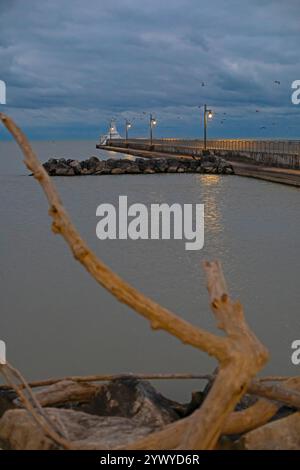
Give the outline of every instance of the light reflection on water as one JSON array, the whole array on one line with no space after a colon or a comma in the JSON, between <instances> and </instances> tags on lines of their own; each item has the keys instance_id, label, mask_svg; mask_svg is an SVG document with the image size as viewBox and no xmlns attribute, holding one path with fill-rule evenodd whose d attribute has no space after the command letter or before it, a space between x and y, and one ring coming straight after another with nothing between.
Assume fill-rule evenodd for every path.
<instances>
[{"instance_id":1,"label":"light reflection on water","mask_svg":"<svg viewBox=\"0 0 300 470\"><path fill-rule=\"evenodd\" d=\"M203 189L202 202L205 206L205 223L206 231L212 234L216 234L222 232L222 224L221 215L218 204L218 200L219 194L221 190L221 178L216 175L205 175L205 177L201 176L198 177Z\"/></svg>"}]
</instances>

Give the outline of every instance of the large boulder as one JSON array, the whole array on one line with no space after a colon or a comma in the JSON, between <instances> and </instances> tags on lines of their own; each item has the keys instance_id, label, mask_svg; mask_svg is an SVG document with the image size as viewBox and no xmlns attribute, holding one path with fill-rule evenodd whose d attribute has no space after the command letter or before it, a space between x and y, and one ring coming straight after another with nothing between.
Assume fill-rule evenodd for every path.
<instances>
[{"instance_id":1,"label":"large boulder","mask_svg":"<svg viewBox=\"0 0 300 470\"><path fill-rule=\"evenodd\" d=\"M286 417L269 423L245 434L237 443L236 447L240 449L251 450L300 450L300 412L296 412Z\"/></svg>"},{"instance_id":2,"label":"large boulder","mask_svg":"<svg viewBox=\"0 0 300 470\"><path fill-rule=\"evenodd\" d=\"M178 169L178 163L176 162L177 163L172 163L168 168L168 172L171 173L176 173Z\"/></svg>"},{"instance_id":3,"label":"large boulder","mask_svg":"<svg viewBox=\"0 0 300 470\"><path fill-rule=\"evenodd\" d=\"M166 398L156 391L154 387L148 382L129 377L125 377L120 379L114 380L107 384L101 386L99 390L91 402L83 407L83 411L101 416L116 416L134 419L139 426L149 426L154 427L166 425L179 418L176 408L178 404Z\"/></svg>"},{"instance_id":4,"label":"large boulder","mask_svg":"<svg viewBox=\"0 0 300 470\"><path fill-rule=\"evenodd\" d=\"M125 173L124 169L120 168L114 168L111 170L111 174L114 175L119 174L123 174Z\"/></svg>"},{"instance_id":5,"label":"large boulder","mask_svg":"<svg viewBox=\"0 0 300 470\"><path fill-rule=\"evenodd\" d=\"M106 160L106 168L110 169L117 168L118 166L118 160L113 159L110 159Z\"/></svg>"},{"instance_id":6,"label":"large boulder","mask_svg":"<svg viewBox=\"0 0 300 470\"><path fill-rule=\"evenodd\" d=\"M61 166L57 167L55 171L54 176L74 176L75 174L75 173L74 169L66 165L67 166Z\"/></svg>"},{"instance_id":7,"label":"large boulder","mask_svg":"<svg viewBox=\"0 0 300 470\"><path fill-rule=\"evenodd\" d=\"M126 445L152 432L154 428L150 426L137 426L135 421L127 418L113 417L101 417L81 412L71 410L54 408L45 408L44 410L50 420L60 429L67 433L68 438L77 448L100 449L106 449L122 445ZM8 410L0 420L0 442L2 448L18 450L48 450L57 448L55 443L47 437L26 410Z\"/></svg>"},{"instance_id":8,"label":"large boulder","mask_svg":"<svg viewBox=\"0 0 300 470\"><path fill-rule=\"evenodd\" d=\"M81 166L79 161L77 160L72 160L69 162L69 166L72 168L73 168L75 175L80 175L81 173Z\"/></svg>"},{"instance_id":9,"label":"large boulder","mask_svg":"<svg viewBox=\"0 0 300 470\"><path fill-rule=\"evenodd\" d=\"M99 158L92 156L86 162L86 167L91 170L96 170L97 167L100 162Z\"/></svg>"},{"instance_id":10,"label":"large boulder","mask_svg":"<svg viewBox=\"0 0 300 470\"><path fill-rule=\"evenodd\" d=\"M87 168L85 167L81 169L81 175L91 175L95 174L95 169L93 168Z\"/></svg>"},{"instance_id":11,"label":"large boulder","mask_svg":"<svg viewBox=\"0 0 300 470\"><path fill-rule=\"evenodd\" d=\"M131 165L127 168L126 169L126 173L131 174L136 174L140 173L140 169L138 165L137 164L133 164Z\"/></svg>"},{"instance_id":12,"label":"large boulder","mask_svg":"<svg viewBox=\"0 0 300 470\"><path fill-rule=\"evenodd\" d=\"M166 172L168 169L168 162L164 159L155 159L154 162L154 169L158 172Z\"/></svg>"},{"instance_id":13,"label":"large boulder","mask_svg":"<svg viewBox=\"0 0 300 470\"><path fill-rule=\"evenodd\" d=\"M149 164L149 160L141 158L137 158L134 163L137 165L138 165L140 171L143 172L144 172L147 167L148 169Z\"/></svg>"}]
</instances>

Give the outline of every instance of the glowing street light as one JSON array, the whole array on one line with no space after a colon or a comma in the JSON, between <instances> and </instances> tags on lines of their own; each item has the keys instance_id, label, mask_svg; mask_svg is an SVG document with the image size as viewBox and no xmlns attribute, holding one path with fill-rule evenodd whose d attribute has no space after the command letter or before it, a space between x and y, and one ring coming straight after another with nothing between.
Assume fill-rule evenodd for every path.
<instances>
[{"instance_id":1,"label":"glowing street light","mask_svg":"<svg viewBox=\"0 0 300 470\"><path fill-rule=\"evenodd\" d=\"M112 135L116 130L115 121L113 118L110 122L109 132L110 140L112 139Z\"/></svg>"},{"instance_id":2,"label":"glowing street light","mask_svg":"<svg viewBox=\"0 0 300 470\"><path fill-rule=\"evenodd\" d=\"M128 139L128 131L132 126L132 125L126 118L125 123L125 128L126 138L126 142Z\"/></svg>"},{"instance_id":3,"label":"glowing street light","mask_svg":"<svg viewBox=\"0 0 300 470\"><path fill-rule=\"evenodd\" d=\"M207 106L205 103L204 108L204 148L206 151L207 145L207 119L212 119L213 117L213 115L212 110L208 109L207 110Z\"/></svg>"},{"instance_id":4,"label":"glowing street light","mask_svg":"<svg viewBox=\"0 0 300 470\"><path fill-rule=\"evenodd\" d=\"M151 113L150 115L149 127L150 129L150 144L152 147L153 137L153 128L157 125L157 121L156 118L153 117Z\"/></svg>"}]
</instances>

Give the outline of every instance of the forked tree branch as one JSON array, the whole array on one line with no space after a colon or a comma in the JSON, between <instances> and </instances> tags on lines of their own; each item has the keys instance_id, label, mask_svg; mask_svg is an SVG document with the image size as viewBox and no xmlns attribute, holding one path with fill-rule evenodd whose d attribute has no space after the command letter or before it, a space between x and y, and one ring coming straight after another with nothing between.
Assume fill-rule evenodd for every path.
<instances>
[{"instance_id":1,"label":"forked tree branch","mask_svg":"<svg viewBox=\"0 0 300 470\"><path fill-rule=\"evenodd\" d=\"M120 301L126 304L150 321L152 329L163 329L183 342L202 350L215 357L219 362L218 373L211 389L200 409L196 411L185 422L184 434L175 447L189 449L213 449L225 425L227 418L249 386L250 382L268 359L268 353L249 328L245 321L242 307L239 302L233 302L229 297L221 267L218 262L206 263L204 267L207 277L212 310L218 321L218 326L225 331L226 337L221 337L196 327L154 302L124 281L99 260L82 239L69 217L63 206L53 183L36 156L24 134L9 117L0 113L0 118L22 149L26 165L41 185L47 197L50 207L50 214L53 219L53 232L61 234L68 244L74 255L94 278ZM143 441L146 449L151 447L151 435ZM176 434L176 423L168 429ZM168 448L167 441L162 441L163 448ZM133 447L140 448L140 443L136 442Z\"/></svg>"}]
</instances>

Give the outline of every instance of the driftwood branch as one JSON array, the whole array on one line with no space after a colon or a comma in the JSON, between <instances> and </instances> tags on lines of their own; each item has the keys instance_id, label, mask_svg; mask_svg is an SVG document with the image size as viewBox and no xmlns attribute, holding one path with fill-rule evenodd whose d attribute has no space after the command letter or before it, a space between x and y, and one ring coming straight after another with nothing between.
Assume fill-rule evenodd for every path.
<instances>
[{"instance_id":1,"label":"driftwood branch","mask_svg":"<svg viewBox=\"0 0 300 470\"><path fill-rule=\"evenodd\" d=\"M221 267L218 262L205 263L204 268L206 273L212 309L220 328L225 331L225 336L218 336L194 326L168 310L160 306L123 280L98 259L85 243L71 221L61 202L55 187L31 147L26 137L9 117L0 113L0 119L16 140L23 151L26 165L43 188L50 206L50 214L53 219L52 230L62 235L72 251L75 258L81 263L97 282L104 287L119 300L132 308L149 321L153 329L161 329L178 338L184 343L195 347L215 357L219 362L218 372L211 389L200 409L194 412L190 418L183 420L184 432L179 442L169 447L168 440L170 433L175 435L181 423L172 425L162 432L171 432L160 441L163 448L214 449L229 416L257 373L267 361L269 354L249 328L245 320L241 304L230 299ZM150 448L154 434L143 440L145 450ZM141 442L136 442L133 447L140 448Z\"/></svg>"},{"instance_id":2,"label":"driftwood branch","mask_svg":"<svg viewBox=\"0 0 300 470\"><path fill-rule=\"evenodd\" d=\"M270 400L275 400L289 406L294 407L300 409L300 382L299 377L295 377L288 380L280 384L275 384L263 383L255 380L251 383L250 390L251 394L266 398Z\"/></svg>"},{"instance_id":3,"label":"driftwood branch","mask_svg":"<svg viewBox=\"0 0 300 470\"><path fill-rule=\"evenodd\" d=\"M144 373L125 373L121 374L101 374L81 376L66 376L59 378L51 378L32 382L28 382L28 386L32 388L38 388L51 386L63 382L76 382L80 383L99 382L107 382L127 378L134 378L140 380L203 380L211 382L216 378L213 374L176 373L154 373L150 374ZM290 384L296 381L300 381L300 377L278 376L267 376L251 381L247 389L247 393L278 402L282 404L300 409L299 402L299 390L292 390ZM281 385L276 384L266 387L264 384L268 382L287 382L289 391ZM13 387L9 385L0 385L0 390L9 390ZM24 384L19 384L19 388L24 388Z\"/></svg>"},{"instance_id":4,"label":"driftwood branch","mask_svg":"<svg viewBox=\"0 0 300 470\"><path fill-rule=\"evenodd\" d=\"M103 382L127 378L133 378L141 380L191 380L199 380L212 381L214 377L210 374L203 374L181 373L166 373L146 374L124 373L122 374L104 374L98 375L76 376L68 376L61 378L56 378L48 379L37 381L29 382L28 385L32 388L44 387L53 385L63 381L68 381L81 383L82 382L88 383L89 382ZM7 385L1 385L0 390L6 390L12 388Z\"/></svg>"}]
</instances>

